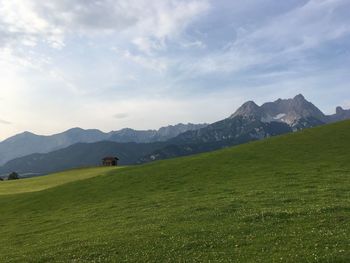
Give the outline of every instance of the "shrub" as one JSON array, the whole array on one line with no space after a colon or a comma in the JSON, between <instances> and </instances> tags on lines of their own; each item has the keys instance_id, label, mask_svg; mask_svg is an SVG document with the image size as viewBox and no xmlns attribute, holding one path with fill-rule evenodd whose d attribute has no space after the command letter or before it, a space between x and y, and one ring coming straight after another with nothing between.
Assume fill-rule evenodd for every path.
<instances>
[{"instance_id":1,"label":"shrub","mask_svg":"<svg viewBox=\"0 0 350 263\"><path fill-rule=\"evenodd\" d=\"M18 174L16 172L13 172L8 176L8 180L15 180L20 179Z\"/></svg>"}]
</instances>

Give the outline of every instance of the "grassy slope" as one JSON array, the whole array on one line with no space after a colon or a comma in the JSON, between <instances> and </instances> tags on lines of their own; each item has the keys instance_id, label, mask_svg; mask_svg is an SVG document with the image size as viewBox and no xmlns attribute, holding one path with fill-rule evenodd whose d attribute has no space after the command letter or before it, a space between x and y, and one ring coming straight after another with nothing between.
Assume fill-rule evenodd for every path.
<instances>
[{"instance_id":1,"label":"grassy slope","mask_svg":"<svg viewBox=\"0 0 350 263\"><path fill-rule=\"evenodd\" d=\"M350 262L350 237L350 121L303 131L300 133L273 138L215 152L154 163L142 166L125 168L119 171L37 192L0 196L0 262L115 262L125 261L150 262L184 261L245 262Z\"/></svg>"},{"instance_id":2,"label":"grassy slope","mask_svg":"<svg viewBox=\"0 0 350 263\"><path fill-rule=\"evenodd\" d=\"M113 171L117 168L111 167L99 167L101 168L78 169L57 173L46 176L37 177L29 178L24 180L14 181L9 181L1 182L0 187L0 199L2 195L15 194L19 193L32 192L39 191L57 186L75 181L86 179L97 176L103 174L107 172Z\"/></svg>"}]
</instances>

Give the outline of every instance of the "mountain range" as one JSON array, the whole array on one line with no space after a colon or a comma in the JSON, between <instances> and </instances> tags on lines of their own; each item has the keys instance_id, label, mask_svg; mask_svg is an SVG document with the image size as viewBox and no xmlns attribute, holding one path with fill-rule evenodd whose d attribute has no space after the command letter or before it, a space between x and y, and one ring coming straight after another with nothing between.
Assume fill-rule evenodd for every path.
<instances>
[{"instance_id":1,"label":"mountain range","mask_svg":"<svg viewBox=\"0 0 350 263\"><path fill-rule=\"evenodd\" d=\"M78 143L92 143L102 141L110 141L124 143L132 142L143 143L147 143L161 141L165 141L182 133L191 130L199 129L204 127L208 124L190 124L183 124L171 125L155 130L135 130L128 128L117 131L106 133L96 129L90 129L86 130L79 128L73 128L61 133L49 136L37 135L29 132L25 132L14 136L0 142L0 166L11 160L35 153L47 153L68 147L69 146Z\"/></svg>"},{"instance_id":2,"label":"mountain range","mask_svg":"<svg viewBox=\"0 0 350 263\"><path fill-rule=\"evenodd\" d=\"M0 168L0 174L5 175L9 173L9 171L15 171L23 177L27 177L51 173L58 171L79 167L99 166L103 157L110 156L118 156L120 165L124 165L135 164L143 156L163 146L163 142L147 143L136 143L132 142L128 143L119 143L108 141L100 141L102 142L86 143L77 143L65 148L48 153L37 153L12 160L8 162Z\"/></svg>"},{"instance_id":3,"label":"mountain range","mask_svg":"<svg viewBox=\"0 0 350 263\"><path fill-rule=\"evenodd\" d=\"M221 148L261 139L272 136L283 134L342 120L350 118L350 110L344 110L339 107L334 115L326 115L314 105L305 99L303 95L300 94L291 99L279 99L273 102L267 102L259 107L254 101L249 101L245 103L230 116L223 120L216 122L198 130L190 131L181 134L169 140L166 146L153 152L142 158L142 162L157 160L215 150Z\"/></svg>"},{"instance_id":4,"label":"mountain range","mask_svg":"<svg viewBox=\"0 0 350 263\"><path fill-rule=\"evenodd\" d=\"M121 160L121 164L135 164L209 151L283 134L342 120L350 119L350 110L345 110L340 107L336 107L336 113L332 115L326 115L313 104L305 99L303 95L300 94L291 99L281 99L258 106L255 102L251 101L246 102L229 117L211 124L181 124L165 127L158 130L140 131L125 129L108 133L104 133L98 130L84 130L76 128L54 136L40 136L29 133L19 134L0 143L0 155L3 165L0 169L0 174L5 174L13 171L17 171L23 174L42 174L77 167L98 165L102 157L108 155L118 156ZM17 158L12 157L16 155L23 157Z\"/></svg>"}]
</instances>

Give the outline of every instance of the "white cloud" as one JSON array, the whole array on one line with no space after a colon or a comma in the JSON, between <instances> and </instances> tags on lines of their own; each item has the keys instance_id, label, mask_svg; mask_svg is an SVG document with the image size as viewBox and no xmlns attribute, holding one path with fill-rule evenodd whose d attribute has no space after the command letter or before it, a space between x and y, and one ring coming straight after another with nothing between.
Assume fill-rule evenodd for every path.
<instances>
[{"instance_id":1,"label":"white cloud","mask_svg":"<svg viewBox=\"0 0 350 263\"><path fill-rule=\"evenodd\" d=\"M182 47L187 48L198 48L202 49L206 47L205 43L201 42L203 41L196 40L195 41L191 41L183 42L181 44Z\"/></svg>"},{"instance_id":2,"label":"white cloud","mask_svg":"<svg viewBox=\"0 0 350 263\"><path fill-rule=\"evenodd\" d=\"M69 64L57 66L58 60L63 61L59 52L53 49L63 49L69 41L84 43L92 43L91 49L97 52L103 52L104 48L110 49L110 45L120 46L123 51L122 60L128 60L142 68L162 72L168 69L168 61L154 53L166 48L166 42L170 40L181 42L181 33L195 18L205 12L209 7L208 1L188 0L165 0L160 2L156 0L93 0L89 1L81 0L72 1L68 0L54 0L50 1L32 0L0 0L0 60L8 62L18 75L22 71L36 70L31 79L40 75L62 84L62 89L78 94L88 94L90 89L99 89L103 87L91 86L96 83L101 84L101 80L107 85L128 81L132 75L135 80L137 74L127 71L120 59L115 59L114 65L101 55L90 62L101 69L88 69L92 72L81 72L89 68L88 64L79 65L79 61L74 61L64 58L64 63ZM102 46L97 44L99 40L106 38L108 44ZM91 81L93 75L98 79ZM24 79L23 73L19 78ZM43 87L43 89L50 89L50 87ZM96 76L98 71L101 76ZM61 50L62 54L67 50Z\"/></svg>"},{"instance_id":3,"label":"white cloud","mask_svg":"<svg viewBox=\"0 0 350 263\"><path fill-rule=\"evenodd\" d=\"M274 18L274 19L254 32L244 35L233 44L232 48L238 47L244 45L253 45L260 43L257 48L262 51L266 51L275 52L280 50L285 51L300 51L314 47L330 40L338 38L350 32L349 18L342 19L338 20L338 13L334 10L350 7L349 1L343 0L326 0L322 1L316 0L311 0L304 5L289 12Z\"/></svg>"},{"instance_id":4,"label":"white cloud","mask_svg":"<svg viewBox=\"0 0 350 263\"><path fill-rule=\"evenodd\" d=\"M35 8L36 1L30 0L26 1L16 0L0 0L0 35L6 40L1 43L1 45L20 46L20 45L32 47L38 44L39 40L42 38L48 43L55 47L62 46L62 31L39 14Z\"/></svg>"},{"instance_id":5,"label":"white cloud","mask_svg":"<svg viewBox=\"0 0 350 263\"><path fill-rule=\"evenodd\" d=\"M133 62L143 67L144 68L153 70L159 72L164 72L167 68L168 67L167 62L163 59L159 57L140 55L131 54L130 51L126 51L123 53L123 57L128 60Z\"/></svg>"},{"instance_id":6,"label":"white cloud","mask_svg":"<svg viewBox=\"0 0 350 263\"><path fill-rule=\"evenodd\" d=\"M117 113L112 116L116 119L123 119L129 117L129 114L124 112L119 112L121 113Z\"/></svg>"},{"instance_id":7,"label":"white cloud","mask_svg":"<svg viewBox=\"0 0 350 263\"><path fill-rule=\"evenodd\" d=\"M240 72L258 66L272 66L282 64L286 66L292 62L296 68L304 65L307 61L304 53L317 48L331 41L334 41L342 37L350 35L350 17L345 15L340 18L339 14L341 10L346 10L350 8L350 2L346 0L312 0L303 5L292 9L288 12L273 16L260 25L244 28L240 27L236 29L236 37L233 42L219 50L214 50L195 60L189 60L181 65L186 75L190 72L192 74L203 75L216 72L223 73L229 72L234 73Z\"/></svg>"},{"instance_id":8,"label":"white cloud","mask_svg":"<svg viewBox=\"0 0 350 263\"><path fill-rule=\"evenodd\" d=\"M12 123L6 120L0 119L0 124L4 124L7 125L13 124Z\"/></svg>"},{"instance_id":9,"label":"white cloud","mask_svg":"<svg viewBox=\"0 0 350 263\"><path fill-rule=\"evenodd\" d=\"M345 108L346 109L350 109L350 100L346 100L348 101L344 101L343 104Z\"/></svg>"},{"instance_id":10,"label":"white cloud","mask_svg":"<svg viewBox=\"0 0 350 263\"><path fill-rule=\"evenodd\" d=\"M0 37L8 43L5 44L35 46L40 42L45 42L56 48L63 48L65 38L69 35L90 37L95 35L108 34L119 32L131 42L133 41L141 50L156 48L168 38L174 38L196 17L208 8L208 2L196 0L187 1L181 0L177 1L169 0L160 1L154 0L112 0L88 1L78 0L74 1L64 0L43 1L39 0L0 0Z\"/></svg>"},{"instance_id":11,"label":"white cloud","mask_svg":"<svg viewBox=\"0 0 350 263\"><path fill-rule=\"evenodd\" d=\"M164 49L164 41L157 41L153 40L153 42L150 38L142 37L137 37L131 42L136 46L137 46L139 50L147 54L153 54L151 53L155 50L159 50Z\"/></svg>"}]
</instances>

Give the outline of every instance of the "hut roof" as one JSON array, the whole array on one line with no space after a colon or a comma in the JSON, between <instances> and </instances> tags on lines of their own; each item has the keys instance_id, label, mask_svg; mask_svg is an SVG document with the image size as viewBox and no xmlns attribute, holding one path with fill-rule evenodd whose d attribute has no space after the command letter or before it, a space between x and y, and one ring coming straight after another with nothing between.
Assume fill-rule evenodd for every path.
<instances>
[{"instance_id":1,"label":"hut roof","mask_svg":"<svg viewBox=\"0 0 350 263\"><path fill-rule=\"evenodd\" d=\"M102 160L106 161L109 160L114 160L112 161L116 160L119 160L119 158L111 156L106 156L108 157L104 157Z\"/></svg>"}]
</instances>

